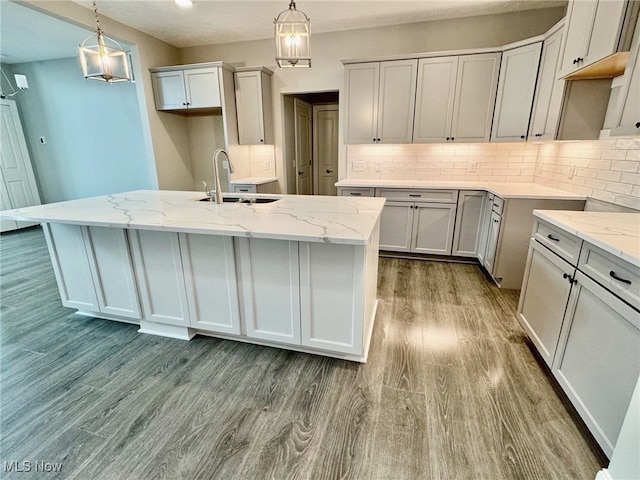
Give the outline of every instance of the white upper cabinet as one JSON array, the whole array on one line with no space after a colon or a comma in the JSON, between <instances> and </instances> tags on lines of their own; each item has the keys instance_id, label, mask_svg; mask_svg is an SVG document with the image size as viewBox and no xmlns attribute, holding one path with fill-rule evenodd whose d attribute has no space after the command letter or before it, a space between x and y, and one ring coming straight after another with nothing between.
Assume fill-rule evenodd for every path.
<instances>
[{"instance_id":1,"label":"white upper cabinet","mask_svg":"<svg viewBox=\"0 0 640 480\"><path fill-rule=\"evenodd\" d=\"M636 24L633 43L631 49L629 60L623 78L623 85L618 98L616 121L611 133L613 135L635 135L640 134L640 16Z\"/></svg>"},{"instance_id":2,"label":"white upper cabinet","mask_svg":"<svg viewBox=\"0 0 640 480\"><path fill-rule=\"evenodd\" d=\"M544 40L541 57L533 109L529 131L529 137L535 140L554 140L557 131L564 90L564 81L556 78L560 53L560 49L564 31L562 22L559 27Z\"/></svg>"},{"instance_id":3,"label":"white upper cabinet","mask_svg":"<svg viewBox=\"0 0 640 480\"><path fill-rule=\"evenodd\" d=\"M221 101L218 68L214 67L187 69L177 67L173 69L163 69L163 71L151 71L156 110L179 110L212 108L221 107Z\"/></svg>"},{"instance_id":4,"label":"white upper cabinet","mask_svg":"<svg viewBox=\"0 0 640 480\"><path fill-rule=\"evenodd\" d=\"M271 71L263 68L250 69L241 69L235 72L235 89L237 112L239 143L243 145L250 145L273 144L272 104Z\"/></svg>"},{"instance_id":5,"label":"white upper cabinet","mask_svg":"<svg viewBox=\"0 0 640 480\"><path fill-rule=\"evenodd\" d=\"M377 131L376 142L381 143L411 143L413 130L414 111L416 90L417 60L409 60L405 61L397 61L381 62L380 67L380 78L377 119Z\"/></svg>"},{"instance_id":6,"label":"white upper cabinet","mask_svg":"<svg viewBox=\"0 0 640 480\"><path fill-rule=\"evenodd\" d=\"M460 142L489 142L500 66L501 53L465 55L459 56L451 134L451 141Z\"/></svg>"},{"instance_id":7,"label":"white upper cabinet","mask_svg":"<svg viewBox=\"0 0 640 480\"><path fill-rule=\"evenodd\" d=\"M419 60L413 140L415 143L438 142L449 141L451 136L451 127L455 94L458 60L457 56L427 58Z\"/></svg>"},{"instance_id":8,"label":"white upper cabinet","mask_svg":"<svg viewBox=\"0 0 640 480\"><path fill-rule=\"evenodd\" d=\"M563 77L575 71L618 51L622 37L625 18L629 6L627 0L578 0L570 2L567 11L567 18L566 33L563 44L559 77Z\"/></svg>"},{"instance_id":9,"label":"white upper cabinet","mask_svg":"<svg viewBox=\"0 0 640 480\"><path fill-rule=\"evenodd\" d=\"M543 42L538 42L509 50L503 53L502 58L491 140L496 141L506 141L510 142L526 140L533 101L541 50Z\"/></svg>"},{"instance_id":10,"label":"white upper cabinet","mask_svg":"<svg viewBox=\"0 0 640 480\"><path fill-rule=\"evenodd\" d=\"M415 121L413 141L417 143L424 142L476 142L489 141L500 65L500 53L425 58L419 61L419 67L416 98Z\"/></svg>"},{"instance_id":11,"label":"white upper cabinet","mask_svg":"<svg viewBox=\"0 0 640 480\"><path fill-rule=\"evenodd\" d=\"M410 143L412 138L417 68L418 60L401 60L395 61L352 64L345 66L346 115L345 130L346 143L351 144L374 143Z\"/></svg>"}]
</instances>

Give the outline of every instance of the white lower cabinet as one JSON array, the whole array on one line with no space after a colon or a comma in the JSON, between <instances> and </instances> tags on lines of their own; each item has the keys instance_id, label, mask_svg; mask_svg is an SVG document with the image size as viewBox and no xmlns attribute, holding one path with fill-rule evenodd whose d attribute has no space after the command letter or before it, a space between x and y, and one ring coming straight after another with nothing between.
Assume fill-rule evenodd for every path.
<instances>
[{"instance_id":1,"label":"white lower cabinet","mask_svg":"<svg viewBox=\"0 0 640 480\"><path fill-rule=\"evenodd\" d=\"M593 245L566 231L536 219L518 309L518 319L540 354L548 365L559 384L606 455L611 457L635 387L640 374L640 312L621 299L615 290L597 282L589 276L602 270L606 273L610 270L610 263L603 264L583 253L594 249ZM540 241L547 236L542 234L552 230L552 237L562 239L547 245ZM629 271L638 269L628 264ZM579 260L576 252L582 251ZM575 249L566 247L575 244ZM586 265L591 268L583 271Z\"/></svg>"},{"instance_id":2,"label":"white lower cabinet","mask_svg":"<svg viewBox=\"0 0 640 480\"><path fill-rule=\"evenodd\" d=\"M454 240L452 250L452 255L470 257L478 257L480 230L484 204L486 196L485 191L459 191L456 215L455 227L453 236Z\"/></svg>"},{"instance_id":3,"label":"white lower cabinet","mask_svg":"<svg viewBox=\"0 0 640 480\"><path fill-rule=\"evenodd\" d=\"M101 313L140 320L141 312L126 234L122 229L61 224L44 224L43 228L49 249L63 305L86 312Z\"/></svg>"},{"instance_id":4,"label":"white lower cabinet","mask_svg":"<svg viewBox=\"0 0 640 480\"><path fill-rule=\"evenodd\" d=\"M232 334L241 334L239 305L233 237L198 234L179 234L181 256L183 265L187 299L190 315L189 327L212 332Z\"/></svg>"},{"instance_id":5,"label":"white lower cabinet","mask_svg":"<svg viewBox=\"0 0 640 480\"><path fill-rule=\"evenodd\" d=\"M490 222L489 222L487 235L486 246L483 263L483 264L489 273L493 276L498 245L502 217L496 212L491 212Z\"/></svg>"},{"instance_id":6,"label":"white lower cabinet","mask_svg":"<svg viewBox=\"0 0 640 480\"><path fill-rule=\"evenodd\" d=\"M182 262L178 237L179 233L143 230L130 230L129 235L140 295L143 307L143 320L183 327L189 327L189 317Z\"/></svg>"},{"instance_id":7,"label":"white lower cabinet","mask_svg":"<svg viewBox=\"0 0 640 480\"><path fill-rule=\"evenodd\" d=\"M558 350L552 371L605 453L611 457L640 372L640 313L578 271L575 284L568 303Z\"/></svg>"},{"instance_id":8,"label":"white lower cabinet","mask_svg":"<svg viewBox=\"0 0 640 480\"><path fill-rule=\"evenodd\" d=\"M300 321L300 311L298 242L266 239L238 238L243 309L247 337L283 343L297 345L301 344Z\"/></svg>"},{"instance_id":9,"label":"white lower cabinet","mask_svg":"<svg viewBox=\"0 0 640 480\"><path fill-rule=\"evenodd\" d=\"M381 216L380 249L390 251L407 252L411 251L412 230L413 216L413 208L414 204L400 201L387 201L383 209Z\"/></svg>"},{"instance_id":10,"label":"white lower cabinet","mask_svg":"<svg viewBox=\"0 0 640 480\"><path fill-rule=\"evenodd\" d=\"M527 263L518 310L518 319L546 363L551 368L556 350L568 297L571 289L571 283L576 269L536 241L532 239L530 245L529 257Z\"/></svg>"},{"instance_id":11,"label":"white lower cabinet","mask_svg":"<svg viewBox=\"0 0 640 480\"><path fill-rule=\"evenodd\" d=\"M412 233L412 246L411 251L418 253L423 253L445 255L450 255L451 253L456 211L456 204L417 203L413 206L414 210Z\"/></svg>"}]
</instances>

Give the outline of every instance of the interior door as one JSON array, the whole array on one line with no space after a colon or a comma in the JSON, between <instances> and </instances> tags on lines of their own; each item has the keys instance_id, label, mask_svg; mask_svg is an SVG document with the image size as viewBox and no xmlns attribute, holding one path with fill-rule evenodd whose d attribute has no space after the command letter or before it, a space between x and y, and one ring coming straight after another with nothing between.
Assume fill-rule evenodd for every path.
<instances>
[{"instance_id":1,"label":"interior door","mask_svg":"<svg viewBox=\"0 0 640 480\"><path fill-rule=\"evenodd\" d=\"M338 167L338 104L330 105L317 105L313 106L313 179L314 187L313 192L317 195L329 195L334 196L338 193L335 184L339 178L337 177Z\"/></svg>"},{"instance_id":2,"label":"interior door","mask_svg":"<svg viewBox=\"0 0 640 480\"><path fill-rule=\"evenodd\" d=\"M1 113L0 122L0 168L2 175L0 186L3 190L2 195L2 208L18 208L41 204L22 127L16 105L14 100L1 99L0 104ZM32 225L34 223L18 222L17 227ZM2 225L4 231L10 224L6 223Z\"/></svg>"},{"instance_id":3,"label":"interior door","mask_svg":"<svg viewBox=\"0 0 640 480\"><path fill-rule=\"evenodd\" d=\"M301 195L308 195L312 194L312 173L311 169L312 163L312 105L301 100L295 97L294 103L295 139L296 165L297 171L296 194Z\"/></svg>"}]
</instances>

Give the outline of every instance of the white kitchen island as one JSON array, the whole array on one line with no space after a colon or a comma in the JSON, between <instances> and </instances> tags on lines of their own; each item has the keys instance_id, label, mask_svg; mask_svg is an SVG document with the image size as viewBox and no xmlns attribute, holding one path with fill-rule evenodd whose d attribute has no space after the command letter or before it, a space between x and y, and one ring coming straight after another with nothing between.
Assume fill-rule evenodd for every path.
<instances>
[{"instance_id":1,"label":"white kitchen island","mask_svg":"<svg viewBox=\"0 0 640 480\"><path fill-rule=\"evenodd\" d=\"M203 193L166 191L135 191L1 212L1 218L42 222L63 304L89 316L140 324L140 332L185 339L201 334L364 362L367 357L376 309L379 221L384 202L381 198L311 197L282 195L276 202L260 204L202 202Z\"/></svg>"}]
</instances>

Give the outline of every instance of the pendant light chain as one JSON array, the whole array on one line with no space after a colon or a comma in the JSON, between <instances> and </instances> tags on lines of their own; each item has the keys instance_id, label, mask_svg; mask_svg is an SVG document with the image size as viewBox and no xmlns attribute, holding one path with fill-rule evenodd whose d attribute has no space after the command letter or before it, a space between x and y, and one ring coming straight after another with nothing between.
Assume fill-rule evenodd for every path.
<instances>
[{"instance_id":1,"label":"pendant light chain","mask_svg":"<svg viewBox=\"0 0 640 480\"><path fill-rule=\"evenodd\" d=\"M95 18L97 29L98 32L102 33L101 27L100 26L98 13L97 8L96 0L93 0L93 6Z\"/></svg>"}]
</instances>

